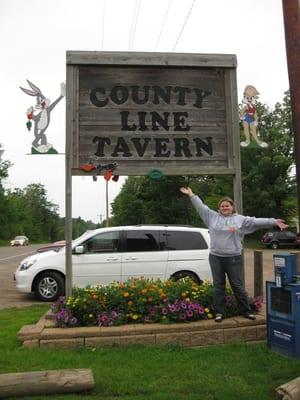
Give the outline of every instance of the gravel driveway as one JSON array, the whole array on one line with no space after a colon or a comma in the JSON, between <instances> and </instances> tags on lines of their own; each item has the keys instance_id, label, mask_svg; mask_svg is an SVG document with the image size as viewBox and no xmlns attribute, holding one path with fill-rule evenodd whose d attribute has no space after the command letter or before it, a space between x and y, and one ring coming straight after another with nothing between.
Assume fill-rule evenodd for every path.
<instances>
[{"instance_id":1,"label":"gravel driveway","mask_svg":"<svg viewBox=\"0 0 300 400\"><path fill-rule=\"evenodd\" d=\"M23 247L0 247L0 309L28 306L34 304L41 304L31 295L27 294L23 294L17 291L13 279L13 275L19 263L22 259L35 252L42 245L31 245ZM263 267L264 281L269 280L274 280L273 263L273 254L294 251L293 249L287 250L268 250L262 249L263 253ZM250 296L253 295L253 282L254 260L254 250L246 249L245 252L245 274L246 288Z\"/></svg>"}]
</instances>

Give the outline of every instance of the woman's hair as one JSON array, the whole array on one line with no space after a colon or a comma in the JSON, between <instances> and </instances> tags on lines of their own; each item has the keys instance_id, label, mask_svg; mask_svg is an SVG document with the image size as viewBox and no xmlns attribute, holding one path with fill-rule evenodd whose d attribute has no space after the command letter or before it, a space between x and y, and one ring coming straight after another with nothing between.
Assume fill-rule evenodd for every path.
<instances>
[{"instance_id":1,"label":"woman's hair","mask_svg":"<svg viewBox=\"0 0 300 400\"><path fill-rule=\"evenodd\" d=\"M218 209L220 209L221 204L224 202L229 202L233 208L232 212L235 213L236 213L236 210L234 201L229 197L224 197L220 199L218 203Z\"/></svg>"}]
</instances>

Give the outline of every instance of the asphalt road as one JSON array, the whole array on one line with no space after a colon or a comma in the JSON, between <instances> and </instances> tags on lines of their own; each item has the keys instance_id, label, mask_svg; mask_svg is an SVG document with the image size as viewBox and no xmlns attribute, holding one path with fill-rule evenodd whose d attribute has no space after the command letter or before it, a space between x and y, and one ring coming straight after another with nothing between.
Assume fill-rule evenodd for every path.
<instances>
[{"instance_id":1,"label":"asphalt road","mask_svg":"<svg viewBox=\"0 0 300 400\"><path fill-rule=\"evenodd\" d=\"M15 287L15 283L13 279L13 275L19 264L21 260L32 254L34 254L37 248L41 247L41 245L27 245L29 246L6 247L0 247L0 309L28 306L34 304L38 304L38 300L37 302L32 295L26 294L21 293L17 291Z\"/></svg>"},{"instance_id":2,"label":"asphalt road","mask_svg":"<svg viewBox=\"0 0 300 400\"><path fill-rule=\"evenodd\" d=\"M15 287L15 283L13 279L13 275L21 260L31 254L34 254L37 248L41 247L41 245L30 245L23 247L0 247L0 309L19 307L23 307L40 303L30 294L24 294L17 291ZM274 280L273 263L273 255L276 253L291 252L296 250L294 249L267 250L263 249L263 273L264 281L269 280ZM245 276L246 288L250 296L253 296L254 258L254 250L245 249Z\"/></svg>"}]
</instances>

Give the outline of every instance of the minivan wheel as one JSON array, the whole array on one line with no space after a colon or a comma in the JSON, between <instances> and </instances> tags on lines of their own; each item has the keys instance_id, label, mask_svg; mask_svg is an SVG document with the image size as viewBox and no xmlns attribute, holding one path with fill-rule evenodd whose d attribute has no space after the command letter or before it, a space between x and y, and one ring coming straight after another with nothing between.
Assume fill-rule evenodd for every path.
<instances>
[{"instance_id":1,"label":"minivan wheel","mask_svg":"<svg viewBox=\"0 0 300 400\"><path fill-rule=\"evenodd\" d=\"M191 272L187 271L183 271L175 273L172 277L173 280L176 281L182 280L183 281L189 279L193 280L198 286L199 284L200 286L201 282L197 275Z\"/></svg>"},{"instance_id":2,"label":"minivan wheel","mask_svg":"<svg viewBox=\"0 0 300 400\"><path fill-rule=\"evenodd\" d=\"M272 249L278 249L279 245L277 242L272 242L270 246Z\"/></svg>"},{"instance_id":3,"label":"minivan wheel","mask_svg":"<svg viewBox=\"0 0 300 400\"><path fill-rule=\"evenodd\" d=\"M37 276L34 283L34 294L37 299L45 302L49 302L54 301L60 296L64 295L65 288L64 279L59 273L51 271L46 271Z\"/></svg>"}]
</instances>

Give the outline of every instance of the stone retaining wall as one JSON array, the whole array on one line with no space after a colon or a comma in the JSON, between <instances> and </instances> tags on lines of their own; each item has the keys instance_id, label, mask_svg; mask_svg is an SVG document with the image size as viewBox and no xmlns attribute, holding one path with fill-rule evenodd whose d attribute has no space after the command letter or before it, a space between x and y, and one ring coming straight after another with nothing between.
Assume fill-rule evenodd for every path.
<instances>
[{"instance_id":1,"label":"stone retaining wall","mask_svg":"<svg viewBox=\"0 0 300 400\"><path fill-rule=\"evenodd\" d=\"M246 342L266 339L266 320L264 315L257 315L257 319L253 322L242 317L236 317L225 319L222 323L217 323L213 320L208 320L188 323L166 324L133 324L116 327L90 327L68 328L55 328L53 319L51 319L48 312L39 322L34 325L27 325L22 327L17 336L22 343L24 347L55 348L63 348L107 346L117 345L122 346L135 344L154 345L180 345L189 347L222 344L237 342Z\"/></svg>"}]
</instances>

